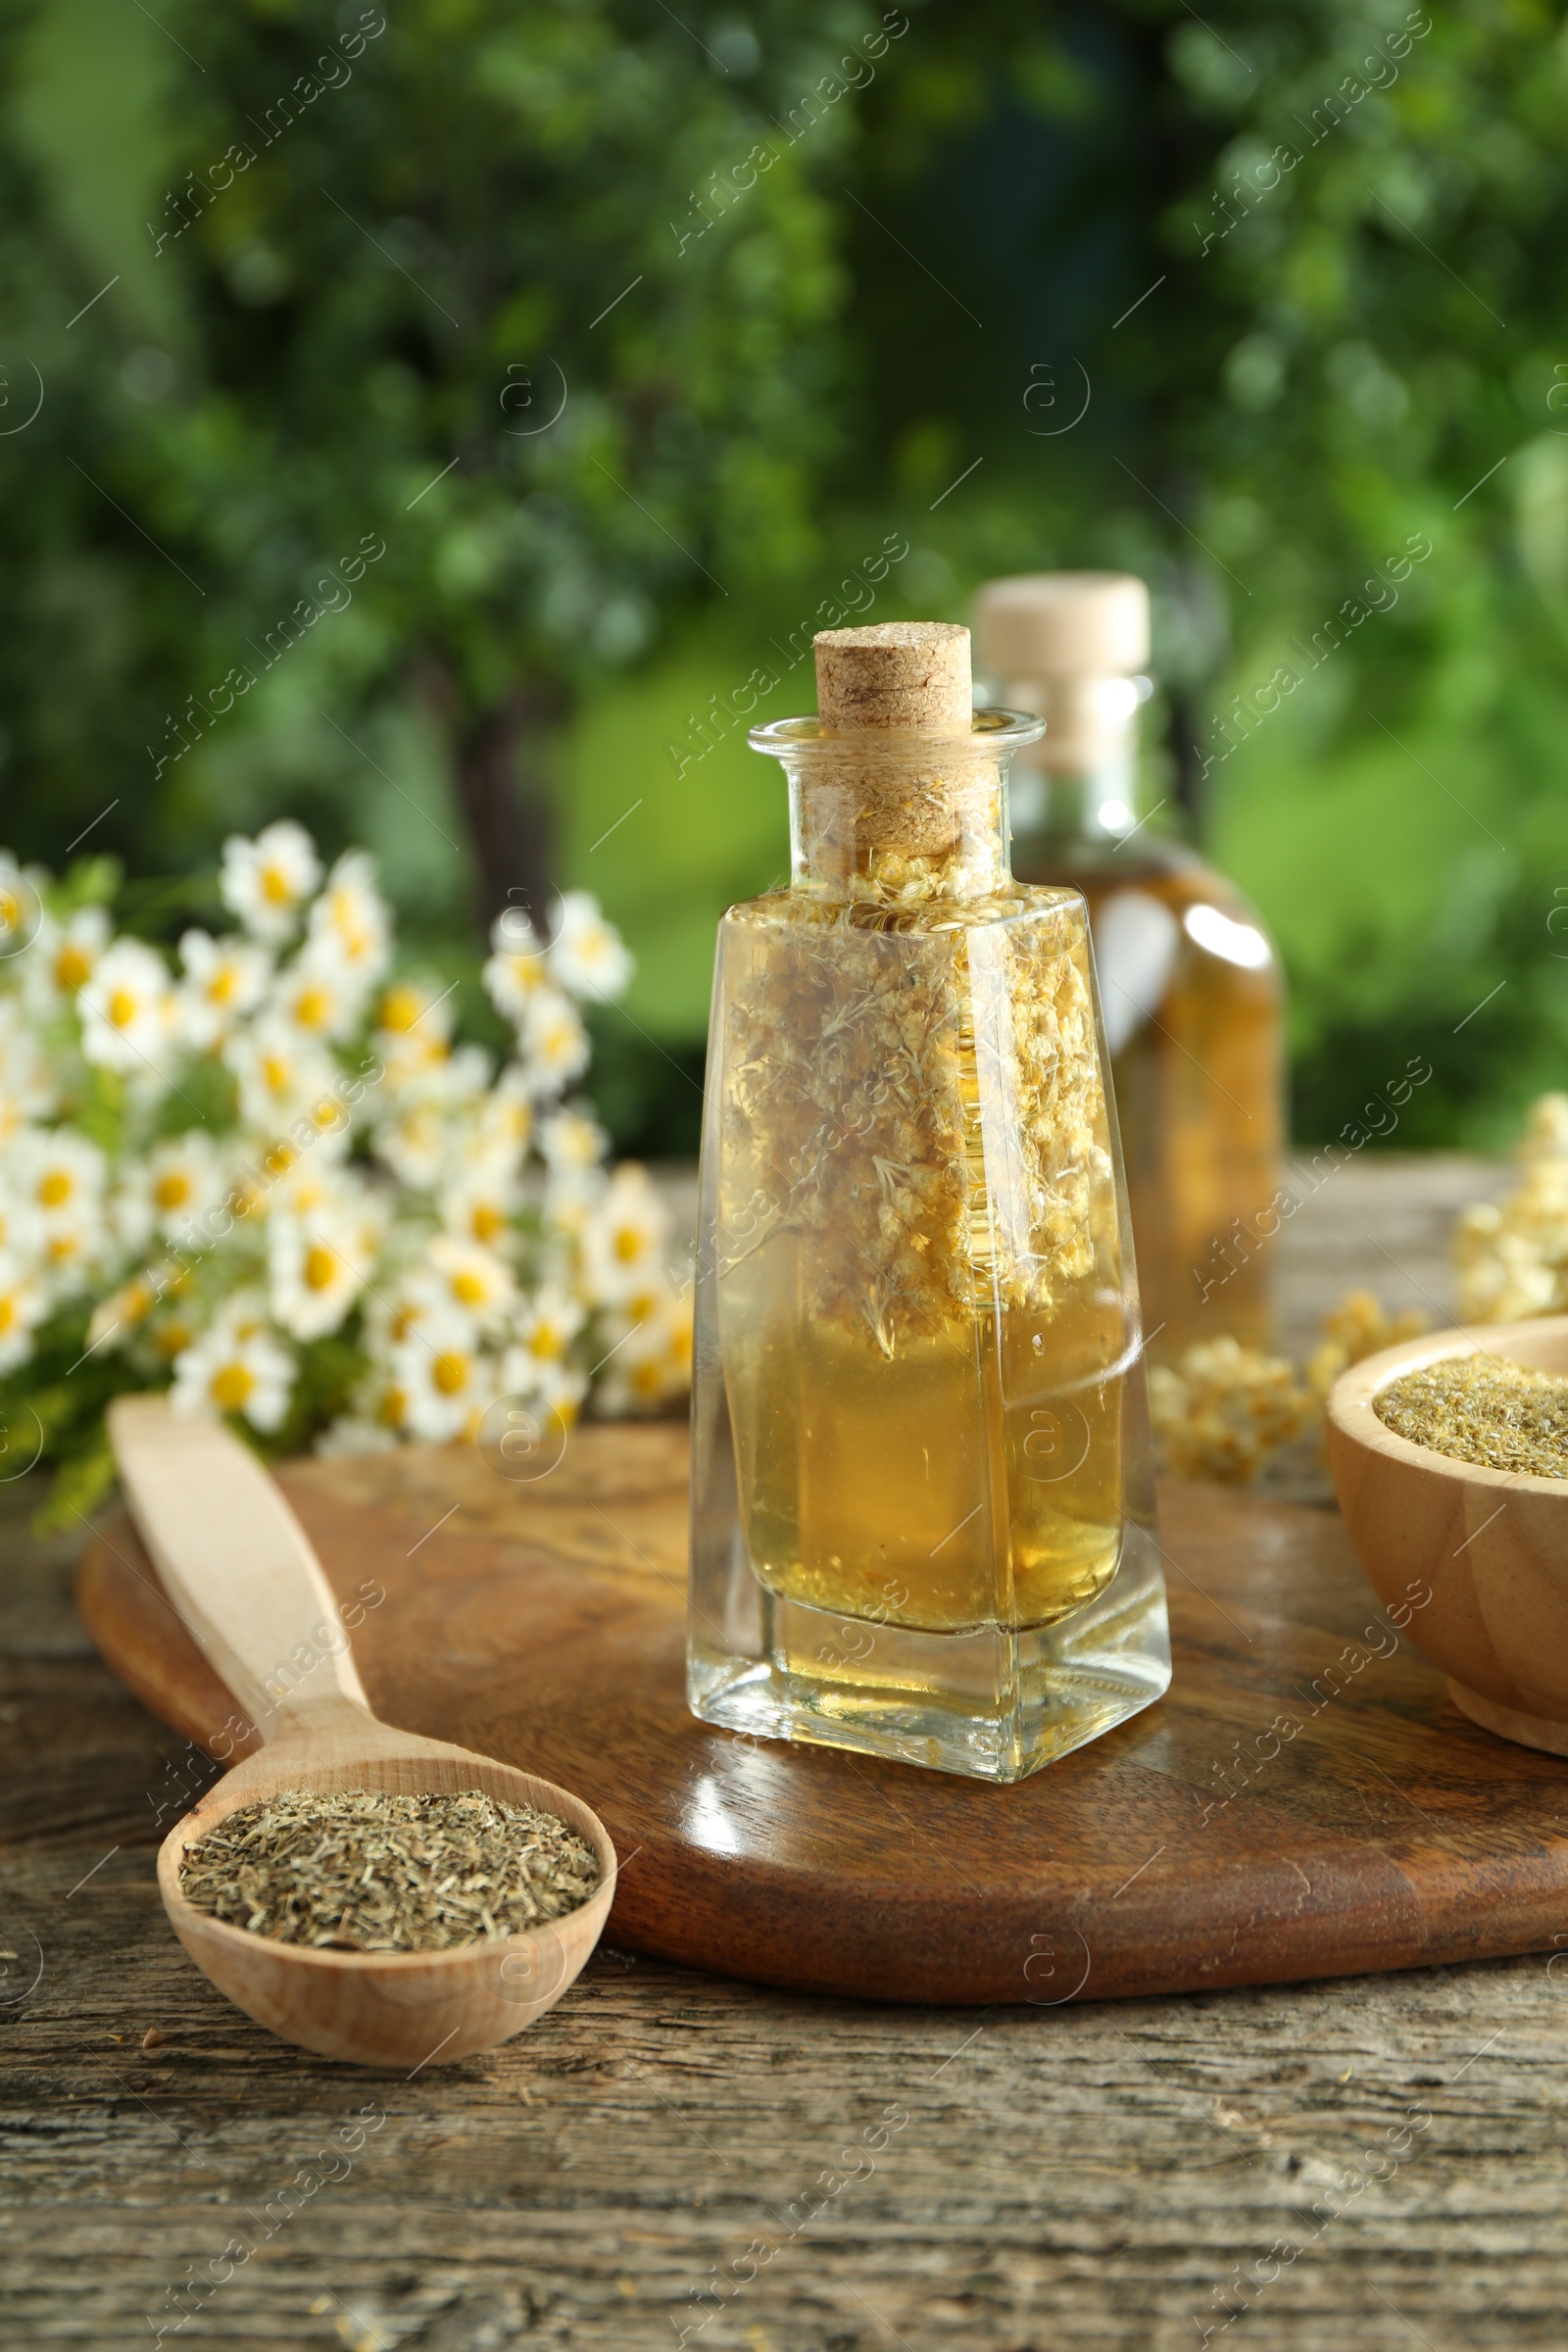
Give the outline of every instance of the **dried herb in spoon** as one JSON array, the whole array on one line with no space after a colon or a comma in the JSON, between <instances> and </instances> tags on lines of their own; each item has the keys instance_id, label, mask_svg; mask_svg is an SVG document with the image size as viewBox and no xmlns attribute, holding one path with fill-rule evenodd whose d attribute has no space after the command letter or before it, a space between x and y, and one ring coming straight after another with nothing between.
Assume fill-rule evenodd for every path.
<instances>
[{"instance_id":1,"label":"dried herb in spoon","mask_svg":"<svg viewBox=\"0 0 1568 2352\"><path fill-rule=\"evenodd\" d=\"M318 1791L286 1789L230 1813L188 1851L181 1868L181 1891L195 1908L260 1936L311 1947L388 1952L445 1949L490 1936L526 1932L572 1911L590 1898L600 1883L600 1864L592 1846L554 1815L469 1789L456 1794L394 1794L375 1790Z\"/></svg>"}]
</instances>

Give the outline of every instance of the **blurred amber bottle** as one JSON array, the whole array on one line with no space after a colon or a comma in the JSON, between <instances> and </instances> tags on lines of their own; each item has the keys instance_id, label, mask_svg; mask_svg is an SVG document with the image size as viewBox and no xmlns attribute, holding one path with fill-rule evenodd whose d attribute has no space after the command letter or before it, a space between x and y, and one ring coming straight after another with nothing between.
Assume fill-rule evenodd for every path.
<instances>
[{"instance_id":1,"label":"blurred amber bottle","mask_svg":"<svg viewBox=\"0 0 1568 2352\"><path fill-rule=\"evenodd\" d=\"M1073 885L1088 901L1121 1130L1146 1333L1156 1361L1226 1332L1255 1348L1273 1344L1272 1250L1257 1226L1281 1183L1283 1144L1283 984L1278 959L1257 913L1230 882L1168 834L1139 803L1137 711L1149 693L1149 598L1145 582L1128 574L1060 572L1014 576L990 583L977 600L977 655L998 701L1047 717L1047 735L1017 759L1010 792L1014 869L1020 881Z\"/></svg>"}]
</instances>

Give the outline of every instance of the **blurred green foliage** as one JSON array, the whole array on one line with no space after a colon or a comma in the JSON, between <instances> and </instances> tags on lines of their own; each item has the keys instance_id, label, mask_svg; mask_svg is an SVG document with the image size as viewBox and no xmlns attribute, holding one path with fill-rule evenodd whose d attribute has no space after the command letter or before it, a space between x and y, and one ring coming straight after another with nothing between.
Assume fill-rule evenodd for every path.
<instances>
[{"instance_id":1,"label":"blurred green foliage","mask_svg":"<svg viewBox=\"0 0 1568 2352\"><path fill-rule=\"evenodd\" d=\"M56 864L81 827L144 880L136 919L156 930L229 826L293 809L331 847L368 840L415 939L461 960L478 910L566 882L596 888L640 956L634 993L601 1037L602 1087L620 1137L648 1149L690 1142L715 913L779 872L785 829L772 776L746 751L736 690L765 665L761 714L811 705L806 639L888 531L909 542L873 611L964 618L974 584L998 569L1113 564L1151 578L1170 749L1156 774L1272 921L1293 976L1298 1132L1330 1133L1415 1050L1438 1071L1401 1142L1495 1141L1530 1092L1561 1079L1568 1025L1568 944L1547 923L1568 899L1568 264L1563 11L1525 0L1461 0L1444 11L1292 0L1197 17L1176 0L888 9L794 0L672 17L650 0L404 0L393 17L265 0L129 18L110 0L37 0L7 18L0 185L0 353L13 416L39 370L44 408L1 443L0 683L6 834ZM1412 536L1433 549L1390 596L1364 588ZM1301 681L1271 714L1254 698L1282 663ZM351 583L341 559L385 544Z\"/></svg>"}]
</instances>

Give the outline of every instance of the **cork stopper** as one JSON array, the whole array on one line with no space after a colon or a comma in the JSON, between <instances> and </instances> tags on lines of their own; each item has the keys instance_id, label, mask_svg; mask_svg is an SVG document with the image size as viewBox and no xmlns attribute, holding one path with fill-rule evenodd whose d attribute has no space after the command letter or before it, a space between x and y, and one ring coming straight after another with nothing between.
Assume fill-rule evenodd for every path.
<instances>
[{"instance_id":1,"label":"cork stopper","mask_svg":"<svg viewBox=\"0 0 1568 2352\"><path fill-rule=\"evenodd\" d=\"M969 735L973 719L969 630L956 623L893 622L817 633L814 640L819 718L834 733L880 730L946 738Z\"/></svg>"},{"instance_id":2,"label":"cork stopper","mask_svg":"<svg viewBox=\"0 0 1568 2352\"><path fill-rule=\"evenodd\" d=\"M1014 575L990 582L976 598L976 620L984 673L1008 680L1135 675L1145 669L1150 657L1150 602L1147 584L1135 575L1087 571Z\"/></svg>"}]
</instances>

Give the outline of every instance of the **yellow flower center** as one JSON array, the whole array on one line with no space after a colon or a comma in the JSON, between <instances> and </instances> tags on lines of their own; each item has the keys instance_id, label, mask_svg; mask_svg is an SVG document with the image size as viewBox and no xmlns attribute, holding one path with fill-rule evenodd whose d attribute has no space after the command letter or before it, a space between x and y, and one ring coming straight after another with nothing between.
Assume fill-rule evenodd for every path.
<instances>
[{"instance_id":1,"label":"yellow flower center","mask_svg":"<svg viewBox=\"0 0 1568 2352\"><path fill-rule=\"evenodd\" d=\"M37 1197L40 1204L47 1208L57 1207L70 1199L73 1189L72 1179L66 1171L54 1168L44 1175L37 1188Z\"/></svg>"},{"instance_id":2,"label":"yellow flower center","mask_svg":"<svg viewBox=\"0 0 1568 2352\"><path fill-rule=\"evenodd\" d=\"M470 1216L470 1228L476 1241L484 1245L492 1242L504 1228L506 1220L502 1211L493 1202L479 1202L473 1206Z\"/></svg>"},{"instance_id":3,"label":"yellow flower center","mask_svg":"<svg viewBox=\"0 0 1568 2352\"><path fill-rule=\"evenodd\" d=\"M241 1409L256 1386L253 1374L242 1362L232 1361L222 1366L215 1375L211 1385L212 1399L224 1411L234 1411Z\"/></svg>"},{"instance_id":4,"label":"yellow flower center","mask_svg":"<svg viewBox=\"0 0 1568 2352\"><path fill-rule=\"evenodd\" d=\"M401 1427L406 1414L407 1400L404 1393L396 1389L389 1389L383 1396L378 1411L378 1418L385 1425L395 1429Z\"/></svg>"},{"instance_id":5,"label":"yellow flower center","mask_svg":"<svg viewBox=\"0 0 1568 2352\"><path fill-rule=\"evenodd\" d=\"M118 1028L127 1027L134 1018L138 1008L138 999L129 991L122 988L113 991L107 1009L110 1022Z\"/></svg>"},{"instance_id":6,"label":"yellow flower center","mask_svg":"<svg viewBox=\"0 0 1568 2352\"><path fill-rule=\"evenodd\" d=\"M171 1211L189 1201L193 1190L188 1174L178 1169L166 1172L155 1186L154 1196L157 1206L164 1211Z\"/></svg>"},{"instance_id":7,"label":"yellow flower center","mask_svg":"<svg viewBox=\"0 0 1568 2352\"><path fill-rule=\"evenodd\" d=\"M650 1360L637 1364L632 1373L632 1387L640 1397L651 1400L659 1396L662 1386L662 1376L658 1362Z\"/></svg>"},{"instance_id":8,"label":"yellow flower center","mask_svg":"<svg viewBox=\"0 0 1568 2352\"><path fill-rule=\"evenodd\" d=\"M466 1306L476 1306L482 1303L486 1296L486 1286L482 1278L470 1269L454 1274L451 1285L455 1298Z\"/></svg>"},{"instance_id":9,"label":"yellow flower center","mask_svg":"<svg viewBox=\"0 0 1568 2352\"><path fill-rule=\"evenodd\" d=\"M438 1354L433 1364L431 1377L435 1387L444 1396L459 1394L466 1385L468 1376L467 1358L454 1351Z\"/></svg>"},{"instance_id":10,"label":"yellow flower center","mask_svg":"<svg viewBox=\"0 0 1568 2352\"><path fill-rule=\"evenodd\" d=\"M160 1351L166 1358L171 1360L183 1352L190 1345L194 1336L190 1327L182 1321L172 1319L164 1324L156 1335L156 1344Z\"/></svg>"},{"instance_id":11,"label":"yellow flower center","mask_svg":"<svg viewBox=\"0 0 1568 2352\"><path fill-rule=\"evenodd\" d=\"M17 895L7 887L0 890L0 929L8 932L20 928L22 911L21 902Z\"/></svg>"},{"instance_id":12,"label":"yellow flower center","mask_svg":"<svg viewBox=\"0 0 1568 2352\"><path fill-rule=\"evenodd\" d=\"M615 1257L622 1263L633 1263L642 1252L642 1237L636 1229L631 1227L620 1227L615 1233L612 1246Z\"/></svg>"},{"instance_id":13,"label":"yellow flower center","mask_svg":"<svg viewBox=\"0 0 1568 2352\"><path fill-rule=\"evenodd\" d=\"M81 986L90 975L91 961L84 950L74 943L68 942L62 945L55 958L54 973L56 983L63 991L74 992ZM11 918L8 914L5 919L9 925Z\"/></svg>"},{"instance_id":14,"label":"yellow flower center","mask_svg":"<svg viewBox=\"0 0 1568 2352\"><path fill-rule=\"evenodd\" d=\"M0 1294L0 1334L9 1331L15 1323L17 1314L15 1294Z\"/></svg>"},{"instance_id":15,"label":"yellow flower center","mask_svg":"<svg viewBox=\"0 0 1568 2352\"><path fill-rule=\"evenodd\" d=\"M227 1005L237 994L239 984L238 968L230 962L219 966L209 982L207 992L209 1001L218 1005Z\"/></svg>"},{"instance_id":16,"label":"yellow flower center","mask_svg":"<svg viewBox=\"0 0 1568 2352\"><path fill-rule=\"evenodd\" d=\"M304 1280L307 1288L318 1292L329 1289L334 1278L336 1264L335 1253L323 1244L313 1244L306 1251L304 1263Z\"/></svg>"},{"instance_id":17,"label":"yellow flower center","mask_svg":"<svg viewBox=\"0 0 1568 2352\"><path fill-rule=\"evenodd\" d=\"M264 866L261 870L261 888L264 899L270 904L275 906L287 906L293 902L294 893L288 880L282 869L276 866Z\"/></svg>"},{"instance_id":18,"label":"yellow flower center","mask_svg":"<svg viewBox=\"0 0 1568 2352\"><path fill-rule=\"evenodd\" d=\"M301 1026L314 1029L324 1026L330 1017L331 999L328 991L318 982L302 988L295 1000L295 1015Z\"/></svg>"},{"instance_id":19,"label":"yellow flower center","mask_svg":"<svg viewBox=\"0 0 1568 2352\"><path fill-rule=\"evenodd\" d=\"M414 987L404 984L390 988L384 995L380 1008L379 1025L384 1029L400 1033L408 1033L421 1017L425 1008L421 993Z\"/></svg>"},{"instance_id":20,"label":"yellow flower center","mask_svg":"<svg viewBox=\"0 0 1568 2352\"><path fill-rule=\"evenodd\" d=\"M559 1359L564 1350L564 1336L559 1328L547 1322L541 1322L535 1325L530 1342L530 1350L536 1357L546 1360Z\"/></svg>"}]
</instances>

